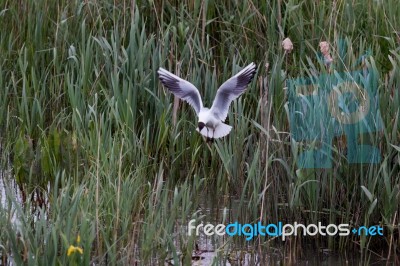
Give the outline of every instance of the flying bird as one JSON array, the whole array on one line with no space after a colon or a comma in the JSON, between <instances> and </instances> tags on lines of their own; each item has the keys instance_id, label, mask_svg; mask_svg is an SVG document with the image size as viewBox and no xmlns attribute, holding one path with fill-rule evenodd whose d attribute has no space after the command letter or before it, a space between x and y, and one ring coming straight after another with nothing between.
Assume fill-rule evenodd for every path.
<instances>
[{"instance_id":1,"label":"flying bird","mask_svg":"<svg viewBox=\"0 0 400 266\"><path fill-rule=\"evenodd\" d=\"M159 78L165 87L177 97L185 101L191 105L195 111L198 117L198 127L195 129L210 140L221 138L229 134L232 128L232 127L224 123L223 124L228 114L230 103L245 92L247 86L253 78L256 72L256 65L251 63L221 85L217 91L216 96L210 109L203 106L201 96L197 88L189 82L160 67L158 71Z\"/></svg>"}]
</instances>

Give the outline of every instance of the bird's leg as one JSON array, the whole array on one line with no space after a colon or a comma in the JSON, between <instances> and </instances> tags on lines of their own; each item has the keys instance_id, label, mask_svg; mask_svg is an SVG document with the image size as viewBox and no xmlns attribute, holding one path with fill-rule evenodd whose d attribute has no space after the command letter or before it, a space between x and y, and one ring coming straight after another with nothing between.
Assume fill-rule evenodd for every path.
<instances>
[{"instance_id":1,"label":"bird's leg","mask_svg":"<svg viewBox=\"0 0 400 266\"><path fill-rule=\"evenodd\" d=\"M212 137L208 137L208 133L207 136L207 143L213 143L214 141L214 137L215 129L213 129L213 136Z\"/></svg>"},{"instance_id":2,"label":"bird's leg","mask_svg":"<svg viewBox=\"0 0 400 266\"><path fill-rule=\"evenodd\" d=\"M212 140L211 139L209 136L209 129L210 128L206 127L207 128L207 132L206 143L208 143Z\"/></svg>"}]
</instances>

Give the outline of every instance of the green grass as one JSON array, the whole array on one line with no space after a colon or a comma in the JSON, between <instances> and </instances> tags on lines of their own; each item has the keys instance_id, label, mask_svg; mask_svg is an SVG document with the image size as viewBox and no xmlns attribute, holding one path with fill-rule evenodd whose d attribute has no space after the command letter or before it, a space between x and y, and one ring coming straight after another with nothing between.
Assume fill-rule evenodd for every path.
<instances>
[{"instance_id":1,"label":"green grass","mask_svg":"<svg viewBox=\"0 0 400 266\"><path fill-rule=\"evenodd\" d=\"M279 239L256 239L248 243L243 238L211 239L217 251L216 263L223 263L239 251L255 250L262 261L278 247L297 260L308 245L339 251L360 252L364 264L374 252L385 258L399 255L400 167L399 163L400 61L400 11L395 0L379 1L193 1L24 1L20 3L3 0L0 4L0 175L7 185L6 203L0 214L0 248L0 258L3 264L13 261L17 264L51 265L124 264L160 264L171 257L175 264L189 264L198 238L187 235L185 226L191 218L216 223L228 223L237 220L243 223L274 223L278 221L312 223L349 223L353 226L384 225L385 237L318 237L292 238L284 243ZM372 53L366 59L379 75L378 88L384 130L362 137L381 150L382 160L379 164L348 164L345 156L346 138L335 138L332 145L335 161L332 169L297 169L298 154L308 145L291 139L286 103L288 99L285 88L287 79L327 72L318 47L320 41L331 42L335 70L339 72L360 67L356 60L368 50ZM172 119L174 97L160 85L156 71L161 66L181 75L199 88L205 105L210 105L220 84L253 60L258 66L258 71L246 93L233 103L227 120L234 128L229 136L208 146L195 130L195 115L188 104L180 102L176 126ZM280 41L289 36L295 45L291 54L284 54ZM69 245L80 246L84 252L66 256ZM347 45L347 53L343 53L341 38Z\"/></svg>"}]
</instances>

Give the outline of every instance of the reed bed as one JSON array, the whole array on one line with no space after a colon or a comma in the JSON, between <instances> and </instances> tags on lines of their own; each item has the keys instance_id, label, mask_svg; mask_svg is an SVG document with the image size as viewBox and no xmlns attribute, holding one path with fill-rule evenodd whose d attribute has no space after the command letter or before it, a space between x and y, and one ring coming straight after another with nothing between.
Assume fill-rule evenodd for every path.
<instances>
[{"instance_id":1,"label":"reed bed","mask_svg":"<svg viewBox=\"0 0 400 266\"><path fill-rule=\"evenodd\" d=\"M283 263L295 263L308 248L360 254L361 263L367 263L373 256L398 262L400 239L399 222L400 198L400 128L399 124L400 100L400 12L397 1L291 1L190 1L140 1L66 0L11 1L1 0L0 6L0 125L1 177L5 185L0 215L0 257L2 264L31 265L79 265L98 264L147 265L168 263L188 265L198 250L199 237L187 235L187 224L191 218L220 224L239 220L243 223L274 223L278 221L310 223L348 223L355 227L377 225L384 226L384 236L316 237L292 237L283 243L279 238L256 238L248 242L242 237L209 239L215 250L214 264L240 264L245 253L250 255L252 263L269 261L275 253ZM331 169L300 169L297 163L299 153L309 145L290 137L287 80L298 77L311 77L317 73L342 72L363 67L357 61L361 56L376 74L383 129L360 137L380 150L382 159L378 164L349 164L346 158L346 137L335 137L332 143L334 162ZM198 87L206 104L211 104L218 86L248 63L255 61L259 69L246 93L233 103L227 121L235 128L229 136L209 146L196 131L195 114L186 103L179 103L176 124L173 120L173 96L161 86L156 71L161 66L187 79ZM323 64L318 46L322 40L331 43L334 69L330 70ZM280 45L287 36L293 41L293 49L289 54ZM347 48L343 54L340 47L344 42Z\"/></svg>"}]
</instances>

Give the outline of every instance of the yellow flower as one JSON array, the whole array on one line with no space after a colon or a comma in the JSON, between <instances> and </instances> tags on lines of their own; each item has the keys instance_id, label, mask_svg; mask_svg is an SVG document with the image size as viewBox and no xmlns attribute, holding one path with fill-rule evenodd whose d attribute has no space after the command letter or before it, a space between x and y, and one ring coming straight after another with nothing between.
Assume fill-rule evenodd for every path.
<instances>
[{"instance_id":1,"label":"yellow flower","mask_svg":"<svg viewBox=\"0 0 400 266\"><path fill-rule=\"evenodd\" d=\"M67 256L69 256L74 253L76 252L80 252L78 253L83 254L83 249L79 247L76 247L72 245L70 245L67 251Z\"/></svg>"},{"instance_id":2,"label":"yellow flower","mask_svg":"<svg viewBox=\"0 0 400 266\"><path fill-rule=\"evenodd\" d=\"M78 244L80 243L81 239L80 240L80 235L78 234L76 241Z\"/></svg>"}]
</instances>

